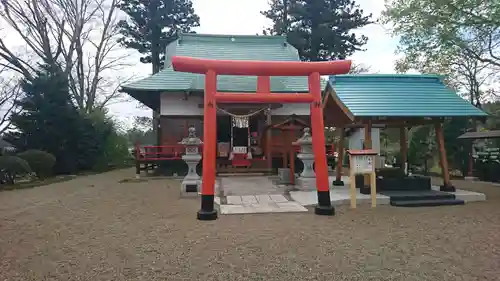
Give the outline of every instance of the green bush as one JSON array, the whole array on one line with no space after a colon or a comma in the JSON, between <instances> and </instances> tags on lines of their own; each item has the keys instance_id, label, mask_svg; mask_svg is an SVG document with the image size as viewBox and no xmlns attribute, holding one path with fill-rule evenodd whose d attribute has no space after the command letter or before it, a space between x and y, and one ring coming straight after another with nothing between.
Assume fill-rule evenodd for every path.
<instances>
[{"instance_id":1,"label":"green bush","mask_svg":"<svg viewBox=\"0 0 500 281\"><path fill-rule=\"evenodd\" d=\"M26 175L30 173L31 169L27 161L19 157L15 156L9 156L0 156L0 173L2 183L14 184L17 176Z\"/></svg>"},{"instance_id":2,"label":"green bush","mask_svg":"<svg viewBox=\"0 0 500 281\"><path fill-rule=\"evenodd\" d=\"M56 159L55 156L47 152L40 150L31 149L17 154L17 156L27 161L32 170L35 174L38 179L43 179L53 174L53 169L56 163Z\"/></svg>"}]
</instances>

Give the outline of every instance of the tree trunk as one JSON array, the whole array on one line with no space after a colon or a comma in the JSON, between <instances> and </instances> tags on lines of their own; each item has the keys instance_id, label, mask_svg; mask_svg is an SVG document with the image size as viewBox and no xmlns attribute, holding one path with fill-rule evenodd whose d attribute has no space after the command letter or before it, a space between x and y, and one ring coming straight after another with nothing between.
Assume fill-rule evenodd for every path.
<instances>
[{"instance_id":1,"label":"tree trunk","mask_svg":"<svg viewBox=\"0 0 500 281\"><path fill-rule=\"evenodd\" d=\"M283 24L281 34L285 34L286 35L288 31L288 0L283 0Z\"/></svg>"}]
</instances>

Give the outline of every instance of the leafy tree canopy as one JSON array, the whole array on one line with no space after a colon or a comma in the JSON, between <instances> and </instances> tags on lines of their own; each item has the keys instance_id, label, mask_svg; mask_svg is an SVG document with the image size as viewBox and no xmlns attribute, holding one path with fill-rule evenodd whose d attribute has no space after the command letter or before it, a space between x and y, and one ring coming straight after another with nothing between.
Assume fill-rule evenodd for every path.
<instances>
[{"instance_id":1,"label":"leafy tree canopy","mask_svg":"<svg viewBox=\"0 0 500 281\"><path fill-rule=\"evenodd\" d=\"M122 0L118 7L129 16L129 20L123 20L119 22L120 33L123 35L119 41L124 47L135 49L144 55L140 61L144 63L152 63L153 67L153 73L157 73L162 68L164 60L165 49L168 44L176 39L177 32L192 32L192 28L199 26L200 19L195 13L191 0Z\"/></svg>"},{"instance_id":2,"label":"leafy tree canopy","mask_svg":"<svg viewBox=\"0 0 500 281\"><path fill-rule=\"evenodd\" d=\"M500 66L500 2L496 0L446 0L442 1L428 0L387 0L382 22L394 25L393 34L400 37L399 51L405 54L406 60L412 62L416 65L421 65L430 69L435 68L438 61L445 62L453 57L468 56L489 64ZM447 68L446 64L441 68Z\"/></svg>"},{"instance_id":3,"label":"leafy tree canopy","mask_svg":"<svg viewBox=\"0 0 500 281\"><path fill-rule=\"evenodd\" d=\"M342 59L352 54L356 51L361 50L368 40L366 36L358 36L351 30L362 27L370 23L371 14L365 16L362 9L352 0L285 0L270 0L270 9L261 13L273 22L272 26L264 31L264 34L278 35L287 34L287 39L292 45L298 49L301 59L305 61L317 61L338 59Z\"/></svg>"}]
</instances>

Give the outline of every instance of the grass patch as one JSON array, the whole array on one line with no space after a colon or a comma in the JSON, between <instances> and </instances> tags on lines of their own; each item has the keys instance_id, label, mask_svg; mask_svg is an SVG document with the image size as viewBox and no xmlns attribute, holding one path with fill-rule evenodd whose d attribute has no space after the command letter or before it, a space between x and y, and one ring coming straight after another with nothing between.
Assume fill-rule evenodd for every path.
<instances>
[{"instance_id":1,"label":"grass patch","mask_svg":"<svg viewBox=\"0 0 500 281\"><path fill-rule=\"evenodd\" d=\"M61 176L53 177L42 180L36 180L25 182L17 183L13 185L8 185L0 186L0 191L7 190L11 190L26 189L43 186L56 183L63 182L71 180L75 178L75 176L68 175L66 176Z\"/></svg>"}]
</instances>

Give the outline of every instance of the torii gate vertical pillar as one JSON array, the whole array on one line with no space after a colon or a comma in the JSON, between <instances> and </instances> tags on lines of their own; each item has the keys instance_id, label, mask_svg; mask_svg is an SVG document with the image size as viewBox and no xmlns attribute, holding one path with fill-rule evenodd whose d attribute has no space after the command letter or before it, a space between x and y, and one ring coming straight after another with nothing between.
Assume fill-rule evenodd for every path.
<instances>
[{"instance_id":1,"label":"torii gate vertical pillar","mask_svg":"<svg viewBox=\"0 0 500 281\"><path fill-rule=\"evenodd\" d=\"M201 209L197 212L197 218L200 220L213 220L217 219L217 213L214 207L216 164L216 151L217 147L216 142L216 103L215 96L217 89L217 76L214 70L209 69L205 74L204 114L204 143L202 169L201 205Z\"/></svg>"},{"instance_id":2,"label":"torii gate vertical pillar","mask_svg":"<svg viewBox=\"0 0 500 281\"><path fill-rule=\"evenodd\" d=\"M310 114L313 140L313 148L315 164L316 181L317 189L318 204L315 209L315 213L319 215L334 215L334 210L330 200L330 193L325 143L325 129L322 110L320 75L317 71L309 75L309 90L314 99L310 106Z\"/></svg>"},{"instance_id":3,"label":"torii gate vertical pillar","mask_svg":"<svg viewBox=\"0 0 500 281\"><path fill-rule=\"evenodd\" d=\"M319 215L334 215L335 212L330 200L323 117L320 80L320 75L343 74L349 72L351 61L305 62L237 61L200 59L185 57L172 57L172 64L175 71L205 74L204 121L204 134L203 169L201 194L201 208L198 212L197 216L199 220L213 220L217 218L217 213L214 208L216 152L216 103L309 103L312 128L313 146L314 153L318 202L315 213ZM217 92L217 75L242 75L264 77L258 80L257 88L261 90L254 94L242 93L229 93ZM271 93L267 76L308 76L309 86L309 93Z\"/></svg>"}]
</instances>

